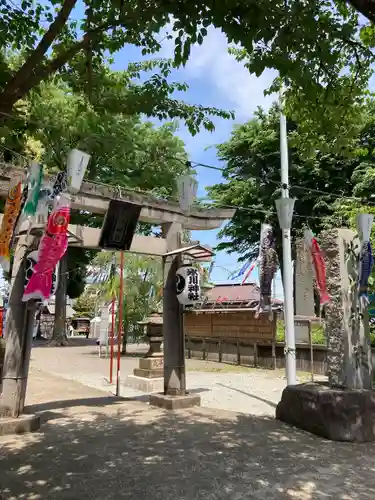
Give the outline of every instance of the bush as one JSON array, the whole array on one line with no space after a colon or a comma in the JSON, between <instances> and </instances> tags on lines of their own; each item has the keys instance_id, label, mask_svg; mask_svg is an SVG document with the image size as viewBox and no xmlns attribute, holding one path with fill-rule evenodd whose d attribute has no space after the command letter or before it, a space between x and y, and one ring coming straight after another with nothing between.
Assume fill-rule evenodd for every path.
<instances>
[{"instance_id":1,"label":"bush","mask_svg":"<svg viewBox=\"0 0 375 500\"><path fill-rule=\"evenodd\" d=\"M326 340L324 332L324 325L316 323L312 325L312 344L324 345L326 344ZM276 340L278 342L285 342L285 330L284 321L280 320L277 321Z\"/></svg>"}]
</instances>

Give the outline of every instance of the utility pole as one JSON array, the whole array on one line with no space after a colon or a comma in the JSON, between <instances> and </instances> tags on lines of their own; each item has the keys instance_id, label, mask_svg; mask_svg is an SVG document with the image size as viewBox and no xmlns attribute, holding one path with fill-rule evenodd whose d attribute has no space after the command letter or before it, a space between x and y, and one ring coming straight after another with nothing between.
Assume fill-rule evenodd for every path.
<instances>
[{"instance_id":1,"label":"utility pole","mask_svg":"<svg viewBox=\"0 0 375 500\"><path fill-rule=\"evenodd\" d=\"M288 385L296 385L296 379L295 339L294 322L294 313L293 280L292 252L291 241L291 221L293 210L294 200L291 211L283 212L287 216L284 221L280 220L282 231L283 263L284 306L285 342L286 374ZM285 208L289 208L286 200L290 200L289 197L289 176L288 155L287 126L286 117L282 110L282 91L280 94L280 103L281 107L280 116L280 141L281 165L282 199L285 199Z\"/></svg>"}]
</instances>

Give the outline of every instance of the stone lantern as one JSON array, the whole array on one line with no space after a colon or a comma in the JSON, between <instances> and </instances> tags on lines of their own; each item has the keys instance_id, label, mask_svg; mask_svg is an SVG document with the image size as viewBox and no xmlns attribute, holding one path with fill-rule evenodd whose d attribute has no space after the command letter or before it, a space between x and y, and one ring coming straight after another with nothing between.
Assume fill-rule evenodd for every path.
<instances>
[{"instance_id":1,"label":"stone lantern","mask_svg":"<svg viewBox=\"0 0 375 500\"><path fill-rule=\"evenodd\" d=\"M149 343L149 349L145 356L139 360L139 367L133 370L133 375L129 375L126 381L126 385L138 390L146 392L151 392L160 391L163 386L164 356L161 347L163 340L163 317L161 313L154 312L138 323L146 328L146 333Z\"/></svg>"},{"instance_id":2,"label":"stone lantern","mask_svg":"<svg viewBox=\"0 0 375 500\"><path fill-rule=\"evenodd\" d=\"M149 350L145 356L145 358L151 357L155 358L159 357L163 358L163 354L161 350L161 345L163 341L163 319L162 314L155 312L143 320L138 322L139 325L144 325L146 328L146 335L148 339L149 345Z\"/></svg>"}]
</instances>

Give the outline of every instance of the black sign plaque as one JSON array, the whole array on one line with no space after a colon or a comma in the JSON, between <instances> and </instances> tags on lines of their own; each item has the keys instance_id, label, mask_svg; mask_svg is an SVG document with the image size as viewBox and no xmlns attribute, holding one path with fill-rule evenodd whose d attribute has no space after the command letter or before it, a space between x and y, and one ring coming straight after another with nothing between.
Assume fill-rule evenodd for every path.
<instances>
[{"instance_id":1,"label":"black sign plaque","mask_svg":"<svg viewBox=\"0 0 375 500\"><path fill-rule=\"evenodd\" d=\"M136 229L141 210L141 207L137 205L117 200L111 200L105 218L102 228L99 244L100 248L108 250L129 251Z\"/></svg>"}]
</instances>

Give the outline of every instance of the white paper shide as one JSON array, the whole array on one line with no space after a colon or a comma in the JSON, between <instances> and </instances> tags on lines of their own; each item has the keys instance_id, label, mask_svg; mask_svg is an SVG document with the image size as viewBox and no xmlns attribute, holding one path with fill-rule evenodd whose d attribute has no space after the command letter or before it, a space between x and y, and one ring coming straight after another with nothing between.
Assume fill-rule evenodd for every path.
<instances>
[{"instance_id":1,"label":"white paper shide","mask_svg":"<svg viewBox=\"0 0 375 500\"><path fill-rule=\"evenodd\" d=\"M78 193L81 187L82 183L89 161L91 157L90 155L77 149L74 149L69 152L67 162L68 191L73 194Z\"/></svg>"}]
</instances>

